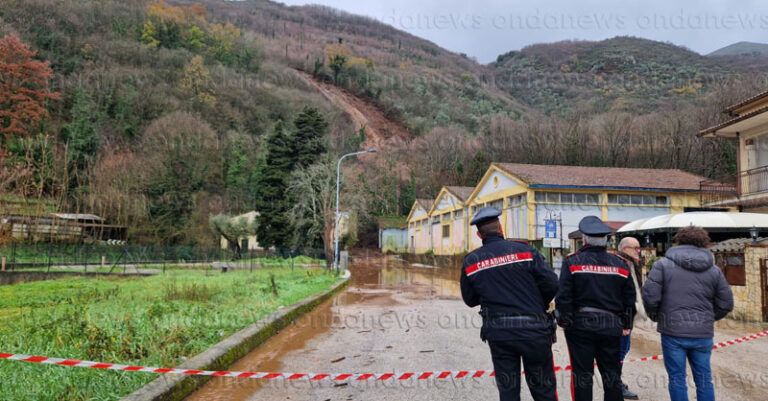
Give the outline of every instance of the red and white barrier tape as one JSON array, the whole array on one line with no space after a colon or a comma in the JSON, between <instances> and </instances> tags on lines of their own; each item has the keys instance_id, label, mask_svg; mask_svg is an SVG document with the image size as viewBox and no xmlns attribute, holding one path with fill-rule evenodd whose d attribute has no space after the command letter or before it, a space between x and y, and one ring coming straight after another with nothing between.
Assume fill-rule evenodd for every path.
<instances>
[{"instance_id":1,"label":"red and white barrier tape","mask_svg":"<svg viewBox=\"0 0 768 401\"><path fill-rule=\"evenodd\" d=\"M66 366L125 371L155 373L244 378L267 379L304 380L315 381L328 380L340 382L374 380L382 381L391 380L409 380L479 378L484 376L493 377L495 372L489 370L439 371L392 373L335 374L291 373L216 371L192 370L135 366L69 359L65 359L4 353L0 353L0 359ZM768 336L768 330L740 338L717 343L712 348L718 349L738 344L761 337ZM662 355L656 355L637 359L627 359L625 363L664 359ZM571 366L556 366L554 371L570 370Z\"/></svg>"}]
</instances>

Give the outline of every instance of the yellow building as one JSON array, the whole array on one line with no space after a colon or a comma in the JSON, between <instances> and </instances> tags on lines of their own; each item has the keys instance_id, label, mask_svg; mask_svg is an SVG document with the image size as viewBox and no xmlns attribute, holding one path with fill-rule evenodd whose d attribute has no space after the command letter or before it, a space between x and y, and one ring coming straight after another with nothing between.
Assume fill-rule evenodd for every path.
<instances>
[{"instance_id":1,"label":"yellow building","mask_svg":"<svg viewBox=\"0 0 768 401\"><path fill-rule=\"evenodd\" d=\"M431 199L416 199L407 218L408 226L408 233L409 249L411 253L425 253L432 250L430 219L428 212L435 201Z\"/></svg>"},{"instance_id":2,"label":"yellow building","mask_svg":"<svg viewBox=\"0 0 768 401\"><path fill-rule=\"evenodd\" d=\"M606 221L629 221L666 214L702 210L699 197L700 182L706 178L679 170L615 168L493 163L476 186L463 202L450 187L443 188L432 206L425 215L416 213L418 200L408 218L412 252L420 253L431 251L437 254L456 254L469 251L482 245L474 226L469 226L468 222L478 209L485 206L493 206L502 210L501 220L505 237L525 240L541 247L545 236L545 220L558 220L558 236L563 239L558 247L568 248L567 234L578 229L578 223L584 216L595 215Z\"/></svg>"},{"instance_id":3,"label":"yellow building","mask_svg":"<svg viewBox=\"0 0 768 401\"><path fill-rule=\"evenodd\" d=\"M473 187L448 186L442 188L428 212L431 220L431 248L435 254L444 255L452 255L466 251L467 235L467 212L465 203L473 191Z\"/></svg>"},{"instance_id":4,"label":"yellow building","mask_svg":"<svg viewBox=\"0 0 768 401\"><path fill-rule=\"evenodd\" d=\"M738 175L728 182L703 181L701 185L702 199L704 204L712 206L734 206L746 212L768 213L768 90L727 108L723 112L732 118L722 123L700 131L698 135L710 137L716 136L737 139L738 143L737 163Z\"/></svg>"}]
</instances>

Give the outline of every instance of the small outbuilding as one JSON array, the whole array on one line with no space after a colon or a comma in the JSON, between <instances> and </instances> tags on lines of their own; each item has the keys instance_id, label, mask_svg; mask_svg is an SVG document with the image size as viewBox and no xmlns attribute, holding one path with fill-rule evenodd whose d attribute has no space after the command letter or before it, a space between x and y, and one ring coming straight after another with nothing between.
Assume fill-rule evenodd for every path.
<instances>
[{"instance_id":1,"label":"small outbuilding","mask_svg":"<svg viewBox=\"0 0 768 401\"><path fill-rule=\"evenodd\" d=\"M378 217L378 240L379 250L384 253L390 252L399 253L403 253L408 252L409 243L408 242L408 225L406 217L396 216L391 216L387 217Z\"/></svg>"}]
</instances>

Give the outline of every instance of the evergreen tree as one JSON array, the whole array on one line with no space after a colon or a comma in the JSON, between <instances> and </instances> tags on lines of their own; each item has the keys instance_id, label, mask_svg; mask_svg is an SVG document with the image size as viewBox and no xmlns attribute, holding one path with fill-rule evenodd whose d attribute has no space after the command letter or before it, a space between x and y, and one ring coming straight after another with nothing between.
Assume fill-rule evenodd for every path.
<instances>
[{"instance_id":1,"label":"evergreen tree","mask_svg":"<svg viewBox=\"0 0 768 401\"><path fill-rule=\"evenodd\" d=\"M68 152L70 156L70 170L73 177L79 177L89 166L95 159L100 146L100 140L97 129L101 115L95 102L91 96L81 88L77 88L75 92L74 101L72 108L72 120L70 124L64 125L61 129L61 135L63 140L68 146ZM70 184L76 184L75 180Z\"/></svg>"},{"instance_id":2,"label":"evergreen tree","mask_svg":"<svg viewBox=\"0 0 768 401\"><path fill-rule=\"evenodd\" d=\"M283 121L277 121L266 143L267 152L265 165L260 174L257 195L257 209L260 214L258 218L257 238L262 247L285 247L289 242L291 234L290 220L287 213L291 206L290 200L287 195L288 182L295 164L295 155L290 136L285 132Z\"/></svg>"},{"instance_id":3,"label":"evergreen tree","mask_svg":"<svg viewBox=\"0 0 768 401\"><path fill-rule=\"evenodd\" d=\"M294 143L297 167L306 168L318 161L322 155L327 152L327 147L324 138L325 131L328 125L323 116L316 108L306 106L293 122L296 129L294 136Z\"/></svg>"}]
</instances>

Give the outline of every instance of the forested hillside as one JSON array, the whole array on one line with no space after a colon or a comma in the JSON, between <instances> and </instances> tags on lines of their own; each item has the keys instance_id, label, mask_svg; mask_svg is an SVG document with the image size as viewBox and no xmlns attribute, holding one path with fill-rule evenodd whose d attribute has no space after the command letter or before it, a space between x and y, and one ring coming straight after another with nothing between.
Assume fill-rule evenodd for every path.
<instances>
[{"instance_id":1,"label":"forested hillside","mask_svg":"<svg viewBox=\"0 0 768 401\"><path fill-rule=\"evenodd\" d=\"M280 217L260 223L274 245L320 244L331 212L335 161L340 154L376 145L380 152L345 164L345 208L356 211L363 226L372 224L375 216L405 214L415 198L434 196L442 185L473 185L491 161L563 164L679 168L715 177L734 171L733 144L695 137L697 129L720 120L719 109L766 86L758 67L705 58L680 47L633 38L617 38L602 42L566 42L533 46L501 56L488 67L377 21L319 6L289 7L267 1L172 1L0 0L0 37L21 55L32 51L43 83L33 89L49 91L39 99L41 114L23 114L11 102L2 107L11 114L0 117L3 133L0 190L8 201L45 204L47 209L96 213L128 228L131 242L215 243L208 216L261 210ZM0 69L20 64L0 53Z\"/></svg>"}]
</instances>

